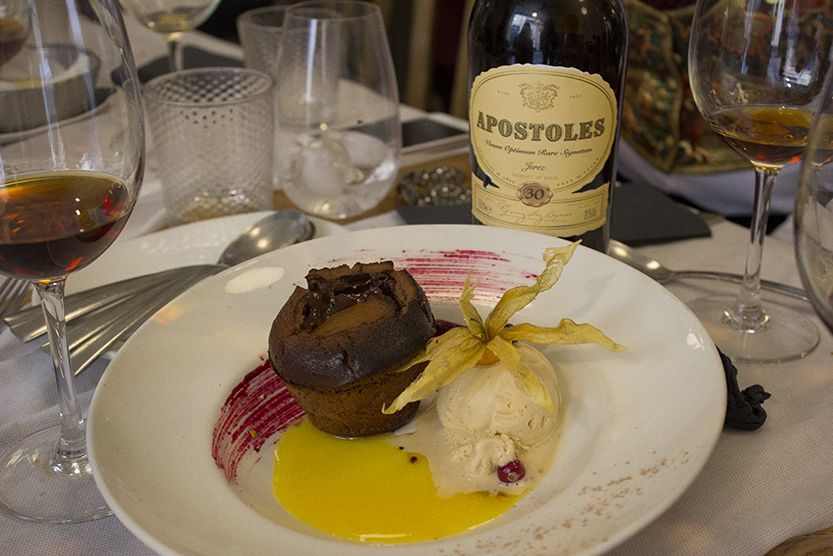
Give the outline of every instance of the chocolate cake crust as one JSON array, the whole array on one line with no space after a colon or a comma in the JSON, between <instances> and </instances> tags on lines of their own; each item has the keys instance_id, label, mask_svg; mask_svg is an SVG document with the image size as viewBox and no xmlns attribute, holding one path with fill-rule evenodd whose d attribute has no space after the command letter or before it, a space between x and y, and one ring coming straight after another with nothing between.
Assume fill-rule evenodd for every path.
<instances>
[{"instance_id":1,"label":"chocolate cake crust","mask_svg":"<svg viewBox=\"0 0 833 556\"><path fill-rule=\"evenodd\" d=\"M307 277L308 288L297 287L274 321L269 336L269 356L272 366L283 381L293 386L316 390L329 390L355 382L369 376L398 369L414 356L435 333L435 323L427 298L415 280L405 271L395 270L392 261L378 263L347 265L310 271Z\"/></svg>"}]
</instances>

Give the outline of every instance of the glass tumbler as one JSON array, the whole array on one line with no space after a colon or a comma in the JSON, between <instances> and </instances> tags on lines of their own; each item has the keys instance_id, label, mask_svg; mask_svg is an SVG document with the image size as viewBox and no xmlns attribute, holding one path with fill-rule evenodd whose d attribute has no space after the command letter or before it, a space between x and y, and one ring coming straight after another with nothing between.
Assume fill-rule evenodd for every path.
<instances>
[{"instance_id":1,"label":"glass tumbler","mask_svg":"<svg viewBox=\"0 0 833 556\"><path fill-rule=\"evenodd\" d=\"M224 68L205 68L171 73L155 78L146 84L143 93L156 165L153 169L162 183L163 198L170 226L234 214L273 209L273 182L273 79L266 74L248 69Z\"/></svg>"},{"instance_id":2,"label":"glass tumbler","mask_svg":"<svg viewBox=\"0 0 833 556\"><path fill-rule=\"evenodd\" d=\"M277 65L284 14L290 2L277 2L276 4L247 11L240 15L236 21L236 25L241 45L243 49L245 67L264 72L277 79Z\"/></svg>"}]
</instances>

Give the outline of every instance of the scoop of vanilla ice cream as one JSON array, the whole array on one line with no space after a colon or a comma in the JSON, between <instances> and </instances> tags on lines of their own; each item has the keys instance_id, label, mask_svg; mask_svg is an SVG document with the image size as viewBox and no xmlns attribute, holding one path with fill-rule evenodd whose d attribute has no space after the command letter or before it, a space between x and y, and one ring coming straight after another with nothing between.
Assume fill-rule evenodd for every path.
<instances>
[{"instance_id":1,"label":"scoop of vanilla ice cream","mask_svg":"<svg viewBox=\"0 0 833 556\"><path fill-rule=\"evenodd\" d=\"M558 421L559 398L556 374L551 364L537 349L525 344L518 344L522 365L536 374L541 382L550 392L556 411L552 413L535 403L526 393L520 380L508 371L502 363L473 368L437 391L436 403L438 415L454 447L454 457L462 462L470 473L479 474L493 473L495 468L516 459L553 435Z\"/></svg>"}]
</instances>

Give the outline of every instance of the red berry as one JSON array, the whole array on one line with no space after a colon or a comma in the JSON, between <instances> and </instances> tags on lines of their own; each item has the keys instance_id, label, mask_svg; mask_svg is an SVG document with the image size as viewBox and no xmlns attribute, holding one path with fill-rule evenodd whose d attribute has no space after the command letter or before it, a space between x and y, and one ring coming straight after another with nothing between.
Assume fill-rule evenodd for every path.
<instances>
[{"instance_id":1,"label":"red berry","mask_svg":"<svg viewBox=\"0 0 833 556\"><path fill-rule=\"evenodd\" d=\"M515 459L499 467L498 468L497 472L499 480L504 483L514 483L519 481L525 477L525 468L523 464L520 460Z\"/></svg>"}]
</instances>

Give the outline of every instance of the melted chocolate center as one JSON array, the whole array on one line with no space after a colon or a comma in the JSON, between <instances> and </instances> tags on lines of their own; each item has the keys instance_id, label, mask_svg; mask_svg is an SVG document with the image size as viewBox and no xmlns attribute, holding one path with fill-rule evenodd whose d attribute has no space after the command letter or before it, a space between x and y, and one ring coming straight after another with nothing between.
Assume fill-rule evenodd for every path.
<instances>
[{"instance_id":1,"label":"melted chocolate center","mask_svg":"<svg viewBox=\"0 0 833 556\"><path fill-rule=\"evenodd\" d=\"M314 275L308 276L308 292L305 297L303 314L300 326L301 330L310 332L316 329L330 317L341 311L351 307L372 297L381 296L389 298L395 302L396 298L394 294L395 282L394 278L387 273L380 273L368 274L363 273L343 276L337 280L328 280L322 276Z\"/></svg>"}]
</instances>

